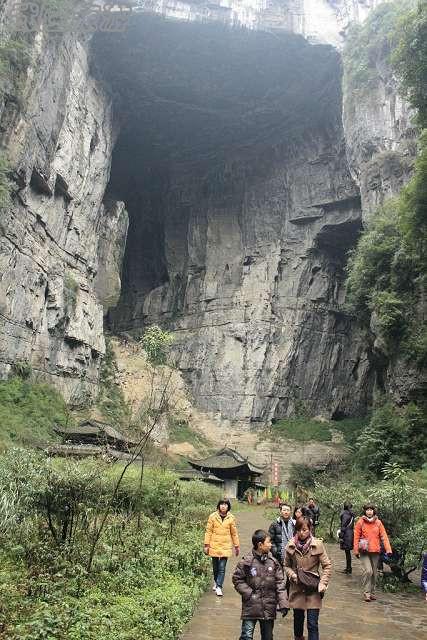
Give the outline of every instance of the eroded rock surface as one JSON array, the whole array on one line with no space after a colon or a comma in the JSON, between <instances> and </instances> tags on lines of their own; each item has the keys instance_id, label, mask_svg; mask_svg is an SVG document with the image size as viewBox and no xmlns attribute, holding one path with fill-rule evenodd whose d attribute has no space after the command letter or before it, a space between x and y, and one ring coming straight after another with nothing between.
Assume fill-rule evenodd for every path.
<instances>
[{"instance_id":1,"label":"eroded rock surface","mask_svg":"<svg viewBox=\"0 0 427 640\"><path fill-rule=\"evenodd\" d=\"M111 254L105 258L105 235L107 227L110 247L114 246L115 238L123 247L127 226L111 217L111 208L116 207L124 218L123 204L103 205L103 199L109 176L112 150L114 142L111 100L99 82L91 76L86 48L69 34L66 40L47 38L42 25L28 45L31 58L30 66L20 79L22 93L20 98L5 94L0 118L4 135L2 143L12 166L15 184L12 205L1 212L0 263L0 374L5 375L17 361L29 362L35 371L57 384L66 397L96 393L99 365L105 350L103 331L103 303L106 296L96 297L94 279L98 271L98 284L103 277L99 270L108 272L104 279L114 280L116 292L119 286L120 261Z\"/></svg>"},{"instance_id":2,"label":"eroded rock surface","mask_svg":"<svg viewBox=\"0 0 427 640\"><path fill-rule=\"evenodd\" d=\"M8 152L16 185L12 206L1 213L0 278L0 375L6 375L15 361L25 361L57 383L69 398L80 390L95 393L100 361L104 352L103 315L114 330L140 330L154 321L176 331L175 354L199 407L227 421L264 423L302 408L328 417L363 413L370 402L375 375L371 346L343 307L346 254L355 243L364 217L408 179L414 159L410 115L389 78L363 101L345 95L344 126L342 120L341 69L338 53L327 44L340 47L350 19L362 20L377 0L291 0L287 2L252 0L222 0L213 2L151 3L150 11L181 20L165 20L142 13L125 34L100 34L83 44L74 37L50 38L43 24L30 42L32 61L23 79L23 98L5 94L1 114L4 149ZM2 29L11 3L2 4ZM399 384L389 371L390 386Z\"/></svg>"}]
</instances>

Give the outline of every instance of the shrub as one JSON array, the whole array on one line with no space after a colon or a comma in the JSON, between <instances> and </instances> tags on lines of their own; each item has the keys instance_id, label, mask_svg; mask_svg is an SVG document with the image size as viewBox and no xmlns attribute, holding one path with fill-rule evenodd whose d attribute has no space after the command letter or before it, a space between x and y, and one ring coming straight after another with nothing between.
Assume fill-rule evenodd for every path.
<instances>
[{"instance_id":1,"label":"shrub","mask_svg":"<svg viewBox=\"0 0 427 640\"><path fill-rule=\"evenodd\" d=\"M32 367L30 363L25 360L17 361L12 365L12 369L16 376L24 380L30 378L32 374Z\"/></svg>"},{"instance_id":2,"label":"shrub","mask_svg":"<svg viewBox=\"0 0 427 640\"><path fill-rule=\"evenodd\" d=\"M425 438L427 419L425 410L411 403L399 412L390 402L386 402L381 406L375 409L370 422L362 431L357 441L357 457L361 466L375 474L377 477L381 477L385 463L396 463L408 469L419 469L427 460L427 442Z\"/></svg>"},{"instance_id":3,"label":"shrub","mask_svg":"<svg viewBox=\"0 0 427 640\"><path fill-rule=\"evenodd\" d=\"M30 61L30 52L27 44L21 40L11 39L0 43L0 94L9 93L17 97L21 90L21 81L22 75L28 66Z\"/></svg>"},{"instance_id":4,"label":"shrub","mask_svg":"<svg viewBox=\"0 0 427 640\"><path fill-rule=\"evenodd\" d=\"M310 489L315 486L316 480L321 472L320 470L306 464L293 463L290 468L289 483L294 487L302 487L306 489Z\"/></svg>"},{"instance_id":5,"label":"shrub","mask_svg":"<svg viewBox=\"0 0 427 640\"><path fill-rule=\"evenodd\" d=\"M216 503L219 491L199 482L182 483L170 472L147 470L143 480L143 518L138 518L139 470L131 468L122 485L96 551L91 574L85 572L85 556L89 551L88 544L111 496L122 465L109 466L101 461L56 460L25 450L12 450L0 457L0 596L0 625L8 638L24 640L51 638L77 640L125 638L175 639L191 614L199 595L206 585L209 563L202 550L203 529L207 515ZM16 505L18 518L3 517L1 495L7 495ZM24 520L28 523L25 535L16 535Z\"/></svg>"},{"instance_id":6,"label":"shrub","mask_svg":"<svg viewBox=\"0 0 427 640\"><path fill-rule=\"evenodd\" d=\"M128 426L130 421L131 411L129 406L126 401L123 391L116 382L117 363L111 341L108 336L106 339L106 351L102 363L100 371L99 388L99 392L97 400L97 404L102 412L106 419L119 426Z\"/></svg>"},{"instance_id":7,"label":"shrub","mask_svg":"<svg viewBox=\"0 0 427 640\"><path fill-rule=\"evenodd\" d=\"M79 290L79 284L70 273L66 273L64 277L64 286L63 291L65 314L69 319L74 313L76 309L78 292Z\"/></svg>"},{"instance_id":8,"label":"shrub","mask_svg":"<svg viewBox=\"0 0 427 640\"><path fill-rule=\"evenodd\" d=\"M164 331L157 325L153 325L146 329L141 339L141 344L147 355L148 361L153 365L161 365L166 363L167 353L169 348L173 341L173 337L171 333Z\"/></svg>"},{"instance_id":9,"label":"shrub","mask_svg":"<svg viewBox=\"0 0 427 640\"><path fill-rule=\"evenodd\" d=\"M358 417L338 419L332 422L332 427L341 433L346 444L353 449L360 434L363 428L365 428L369 422L370 418L368 415L364 417Z\"/></svg>"},{"instance_id":10,"label":"shrub","mask_svg":"<svg viewBox=\"0 0 427 640\"><path fill-rule=\"evenodd\" d=\"M399 465L390 464L383 467L384 479L374 484L358 474L358 477L344 482L334 482L316 485L315 495L321 507L322 519L327 521L327 528L322 521L322 529L334 538L340 515L344 502L351 502L356 515L362 513L363 504L369 501L376 505L379 516L383 521L391 539L391 545L394 552L391 567L394 575L401 581L406 581L409 574L420 565L427 535L427 526L424 515L427 504L424 494L417 489L412 479Z\"/></svg>"}]
</instances>

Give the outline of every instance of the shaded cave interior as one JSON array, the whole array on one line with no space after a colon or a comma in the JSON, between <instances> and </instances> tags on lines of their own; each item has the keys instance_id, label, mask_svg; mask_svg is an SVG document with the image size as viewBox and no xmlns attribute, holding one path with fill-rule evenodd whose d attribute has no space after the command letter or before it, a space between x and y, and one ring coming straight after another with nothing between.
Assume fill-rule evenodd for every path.
<instances>
[{"instance_id":1,"label":"shaded cave interior","mask_svg":"<svg viewBox=\"0 0 427 640\"><path fill-rule=\"evenodd\" d=\"M186 236L189 217L197 215L196 208L214 202L215 206L235 210L241 208L248 184L262 183L279 163L293 160L287 151L309 133L324 129L341 130L341 56L330 46L308 44L300 35L260 32L214 24L183 22L145 15L137 18L125 34L97 34L92 43L93 72L111 91L118 135L113 154L109 192L113 197L124 201L129 214L129 228L123 267L121 296L117 307L109 311L107 318L110 330L129 330L143 326L146 319L143 308L146 294L174 278L179 280L172 306L164 316L165 321L185 312L186 275L202 268L203 258L189 255ZM361 223L323 231L313 252L324 253L341 269L348 249L355 244ZM167 230L173 227L174 247L168 248Z\"/></svg>"}]
</instances>

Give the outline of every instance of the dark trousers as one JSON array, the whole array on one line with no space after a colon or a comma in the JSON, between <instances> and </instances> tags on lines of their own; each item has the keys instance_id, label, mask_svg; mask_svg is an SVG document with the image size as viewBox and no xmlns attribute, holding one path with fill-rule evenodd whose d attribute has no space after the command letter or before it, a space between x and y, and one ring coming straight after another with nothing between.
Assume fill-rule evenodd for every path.
<instances>
[{"instance_id":1,"label":"dark trousers","mask_svg":"<svg viewBox=\"0 0 427 640\"><path fill-rule=\"evenodd\" d=\"M224 582L227 559L226 557L212 557L213 572L214 580L217 586L222 588Z\"/></svg>"},{"instance_id":2,"label":"dark trousers","mask_svg":"<svg viewBox=\"0 0 427 640\"><path fill-rule=\"evenodd\" d=\"M347 570L351 570L352 569L351 552L351 551L346 549L345 551L346 559L346 568Z\"/></svg>"},{"instance_id":3,"label":"dark trousers","mask_svg":"<svg viewBox=\"0 0 427 640\"><path fill-rule=\"evenodd\" d=\"M319 640L318 622L319 614L319 609L309 609L305 612L304 610L300 609L294 609L294 634L295 638L302 638L304 633L304 625L305 613L307 613L307 618L308 640Z\"/></svg>"},{"instance_id":4,"label":"dark trousers","mask_svg":"<svg viewBox=\"0 0 427 640\"><path fill-rule=\"evenodd\" d=\"M274 620L265 620L247 619L242 621L242 628L241 635L239 640L253 640L254 631L257 621L260 623L261 640L273 640L273 636Z\"/></svg>"}]
</instances>

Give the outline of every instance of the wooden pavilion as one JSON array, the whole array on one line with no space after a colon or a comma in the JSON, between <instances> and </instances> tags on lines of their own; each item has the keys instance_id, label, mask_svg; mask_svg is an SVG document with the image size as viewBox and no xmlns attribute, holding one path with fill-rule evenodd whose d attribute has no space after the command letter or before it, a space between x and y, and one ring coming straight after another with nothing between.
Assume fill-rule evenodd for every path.
<instances>
[{"instance_id":1,"label":"wooden pavilion","mask_svg":"<svg viewBox=\"0 0 427 640\"><path fill-rule=\"evenodd\" d=\"M202 474L211 475L222 480L225 495L230 498L241 498L246 490L251 486L265 486L259 481L266 468L253 463L233 449L225 447L216 453L203 459L196 460L188 459L189 465Z\"/></svg>"},{"instance_id":2,"label":"wooden pavilion","mask_svg":"<svg viewBox=\"0 0 427 640\"><path fill-rule=\"evenodd\" d=\"M60 425L55 425L54 430L62 439L62 444L52 444L47 447L47 451L50 455L84 457L101 455L111 459L120 459L127 460L133 457L133 451L138 442L121 433L108 424L97 420L85 420L77 426L67 427Z\"/></svg>"}]
</instances>

